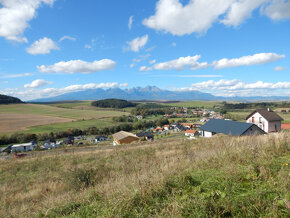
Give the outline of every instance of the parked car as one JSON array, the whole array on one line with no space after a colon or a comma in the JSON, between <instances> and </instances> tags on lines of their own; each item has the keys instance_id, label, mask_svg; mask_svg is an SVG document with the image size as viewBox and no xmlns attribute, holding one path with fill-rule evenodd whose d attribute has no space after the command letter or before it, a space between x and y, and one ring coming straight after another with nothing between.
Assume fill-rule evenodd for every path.
<instances>
[{"instance_id":1,"label":"parked car","mask_svg":"<svg viewBox=\"0 0 290 218\"><path fill-rule=\"evenodd\" d=\"M14 156L14 158L21 158L26 156L29 154L21 153L16 153Z\"/></svg>"}]
</instances>

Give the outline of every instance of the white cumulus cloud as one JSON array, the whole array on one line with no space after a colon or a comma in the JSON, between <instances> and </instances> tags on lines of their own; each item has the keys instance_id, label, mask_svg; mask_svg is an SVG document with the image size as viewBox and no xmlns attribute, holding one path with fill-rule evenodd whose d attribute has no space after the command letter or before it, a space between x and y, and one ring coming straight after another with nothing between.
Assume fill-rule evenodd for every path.
<instances>
[{"instance_id":1,"label":"white cumulus cloud","mask_svg":"<svg viewBox=\"0 0 290 218\"><path fill-rule=\"evenodd\" d=\"M55 0L0 0L0 5L2 6L0 9L0 35L8 40L20 42L28 42L27 38L23 37L24 30L29 26L28 22L36 17L36 10L40 7L42 3L45 4L52 5Z\"/></svg>"},{"instance_id":2,"label":"white cumulus cloud","mask_svg":"<svg viewBox=\"0 0 290 218\"><path fill-rule=\"evenodd\" d=\"M52 65L48 65L48 66L45 65L37 66L39 72L44 73L66 73L71 74L79 72L85 74L101 71L106 70L112 69L114 68L116 64L113 60L107 59L103 59L98 61L88 62L80 60L71 60L66 62L64 61L59 62Z\"/></svg>"},{"instance_id":3,"label":"white cumulus cloud","mask_svg":"<svg viewBox=\"0 0 290 218\"><path fill-rule=\"evenodd\" d=\"M216 61L213 62L214 68L217 69L228 68L233 67L246 66L255 65L264 64L272 62L285 58L285 55L282 55L274 53L259 53L257 54L245 56L239 58L229 59L226 58Z\"/></svg>"},{"instance_id":4,"label":"white cumulus cloud","mask_svg":"<svg viewBox=\"0 0 290 218\"><path fill-rule=\"evenodd\" d=\"M239 25L247 18L249 18L251 15L253 10L257 8L264 3L270 1L268 0L239 0L241 1L237 1L231 4L229 11L226 15L225 19L220 22L224 23L226 25L238 26Z\"/></svg>"},{"instance_id":5,"label":"white cumulus cloud","mask_svg":"<svg viewBox=\"0 0 290 218\"><path fill-rule=\"evenodd\" d=\"M290 19L290 1L280 0L272 0L273 3L271 4L263 10L261 11L265 14L271 18L271 19L275 20Z\"/></svg>"},{"instance_id":6,"label":"white cumulus cloud","mask_svg":"<svg viewBox=\"0 0 290 218\"><path fill-rule=\"evenodd\" d=\"M43 54L48 54L52 51L50 50L59 50L59 48L55 42L51 39L46 37L43 38L36 41L29 47L25 50L30 54L34 55Z\"/></svg>"},{"instance_id":7,"label":"white cumulus cloud","mask_svg":"<svg viewBox=\"0 0 290 218\"><path fill-rule=\"evenodd\" d=\"M151 28L162 31L169 32L174 35L180 35L190 34L194 32L199 33L205 33L212 25L212 23L216 21L220 15L226 12L233 0L190 0L188 4L184 6L182 4L179 0L159 0L157 4L156 9L155 15L143 20L143 24Z\"/></svg>"},{"instance_id":8,"label":"white cumulus cloud","mask_svg":"<svg viewBox=\"0 0 290 218\"><path fill-rule=\"evenodd\" d=\"M143 20L143 24L148 27L156 30L180 36L195 33L201 34L206 33L209 28L216 22L220 22L228 26L237 26L247 19L250 18L254 10L260 9L260 14L265 15L274 20L290 19L290 2L285 0L189 0L188 3L184 4L179 0L159 0L156 5L155 14Z\"/></svg>"},{"instance_id":9,"label":"white cumulus cloud","mask_svg":"<svg viewBox=\"0 0 290 218\"><path fill-rule=\"evenodd\" d=\"M134 39L131 41L130 41L126 43L130 46L126 49L136 52L139 52L140 49L144 47L147 44L149 37L147 34L141 37L138 37Z\"/></svg>"},{"instance_id":10,"label":"white cumulus cloud","mask_svg":"<svg viewBox=\"0 0 290 218\"><path fill-rule=\"evenodd\" d=\"M31 89L42 87L49 84L52 84L52 82L43 80L44 79L38 79L33 81L29 84L25 84L24 87L25 88L33 88Z\"/></svg>"},{"instance_id":11,"label":"white cumulus cloud","mask_svg":"<svg viewBox=\"0 0 290 218\"><path fill-rule=\"evenodd\" d=\"M139 71L146 72L146 71L150 71L153 69L151 67L141 66L139 69Z\"/></svg>"}]
</instances>

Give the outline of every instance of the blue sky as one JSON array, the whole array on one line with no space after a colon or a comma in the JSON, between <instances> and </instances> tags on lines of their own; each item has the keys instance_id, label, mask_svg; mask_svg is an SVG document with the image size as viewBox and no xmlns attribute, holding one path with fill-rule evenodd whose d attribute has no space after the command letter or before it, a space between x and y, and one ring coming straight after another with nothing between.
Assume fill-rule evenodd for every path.
<instances>
[{"instance_id":1,"label":"blue sky","mask_svg":"<svg viewBox=\"0 0 290 218\"><path fill-rule=\"evenodd\" d=\"M26 100L43 97L48 97L75 91L97 88L106 88L115 87L128 88L140 86L154 85L164 89L177 90L198 90L224 96L257 96L290 95L290 2L282 0L146 0L139 1L133 0L72 0L0 0L0 93L16 96Z\"/></svg>"}]
</instances>

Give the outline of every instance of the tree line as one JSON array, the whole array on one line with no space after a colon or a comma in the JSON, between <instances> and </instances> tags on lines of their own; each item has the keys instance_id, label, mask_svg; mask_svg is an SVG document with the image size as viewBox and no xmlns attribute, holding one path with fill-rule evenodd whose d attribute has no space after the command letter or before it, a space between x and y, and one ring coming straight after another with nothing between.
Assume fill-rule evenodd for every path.
<instances>
[{"instance_id":1,"label":"tree line","mask_svg":"<svg viewBox=\"0 0 290 218\"><path fill-rule=\"evenodd\" d=\"M92 102L91 105L96 107L109 108L113 108L120 109L128 107L133 107L137 106L137 104L129 101L118 99L103 99L105 100L100 100Z\"/></svg>"}]
</instances>

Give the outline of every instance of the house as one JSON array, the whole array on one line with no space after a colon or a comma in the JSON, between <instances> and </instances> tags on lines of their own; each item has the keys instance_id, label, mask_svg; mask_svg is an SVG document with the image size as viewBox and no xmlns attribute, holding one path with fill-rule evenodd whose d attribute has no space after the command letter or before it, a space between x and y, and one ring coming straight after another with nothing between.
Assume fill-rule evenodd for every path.
<instances>
[{"instance_id":1,"label":"house","mask_svg":"<svg viewBox=\"0 0 290 218\"><path fill-rule=\"evenodd\" d=\"M170 129L170 125L164 125L163 128L164 130L168 131Z\"/></svg>"},{"instance_id":2,"label":"house","mask_svg":"<svg viewBox=\"0 0 290 218\"><path fill-rule=\"evenodd\" d=\"M197 136L198 135L198 131L196 130L186 130L185 132L185 136Z\"/></svg>"},{"instance_id":3,"label":"house","mask_svg":"<svg viewBox=\"0 0 290 218\"><path fill-rule=\"evenodd\" d=\"M107 139L107 137L103 136L96 136L95 139L95 143L98 143L102 141L106 141Z\"/></svg>"},{"instance_id":4,"label":"house","mask_svg":"<svg viewBox=\"0 0 290 218\"><path fill-rule=\"evenodd\" d=\"M74 143L74 137L69 136L69 137L66 138L68 139L63 140L62 144L71 145L75 144Z\"/></svg>"},{"instance_id":5,"label":"house","mask_svg":"<svg viewBox=\"0 0 290 218\"><path fill-rule=\"evenodd\" d=\"M154 140L154 135L151 133L147 132L143 132L141 133L137 133L136 135L139 139L143 140L152 141Z\"/></svg>"},{"instance_id":6,"label":"house","mask_svg":"<svg viewBox=\"0 0 290 218\"><path fill-rule=\"evenodd\" d=\"M258 110L253 111L250 115L248 115L246 119L248 124L249 123L256 124L257 126L263 130L268 133L275 132L277 132L281 130L281 122L283 119L277 114L269 108L268 109L264 109Z\"/></svg>"},{"instance_id":7,"label":"house","mask_svg":"<svg viewBox=\"0 0 290 218\"><path fill-rule=\"evenodd\" d=\"M176 130L179 131L185 131L187 128L179 124L178 123L175 127Z\"/></svg>"},{"instance_id":8,"label":"house","mask_svg":"<svg viewBox=\"0 0 290 218\"><path fill-rule=\"evenodd\" d=\"M281 129L284 130L290 130L290 123L285 123L281 125Z\"/></svg>"},{"instance_id":9,"label":"house","mask_svg":"<svg viewBox=\"0 0 290 218\"><path fill-rule=\"evenodd\" d=\"M194 127L194 124L192 123L180 123L180 125L184 126L186 128L190 129Z\"/></svg>"},{"instance_id":10,"label":"house","mask_svg":"<svg viewBox=\"0 0 290 218\"><path fill-rule=\"evenodd\" d=\"M163 128L159 127L155 127L157 128L151 130L154 132L162 132L163 130Z\"/></svg>"},{"instance_id":11,"label":"house","mask_svg":"<svg viewBox=\"0 0 290 218\"><path fill-rule=\"evenodd\" d=\"M11 147L11 151L14 152L30 151L34 150L37 145L37 142L29 142L31 143L20 144L12 145Z\"/></svg>"},{"instance_id":12,"label":"house","mask_svg":"<svg viewBox=\"0 0 290 218\"><path fill-rule=\"evenodd\" d=\"M56 141L52 139L47 139L49 140L44 141L42 147L41 145L41 149L50 149L56 146Z\"/></svg>"},{"instance_id":13,"label":"house","mask_svg":"<svg viewBox=\"0 0 290 218\"><path fill-rule=\"evenodd\" d=\"M207 123L200 127L202 137L211 137L216 134L219 133L226 134L224 135L241 136L248 135L265 134L265 132L257 126L255 124L242 122L231 121L227 120L215 119L210 119Z\"/></svg>"},{"instance_id":14,"label":"house","mask_svg":"<svg viewBox=\"0 0 290 218\"><path fill-rule=\"evenodd\" d=\"M135 135L129 132L121 131L118 132L114 134L113 135L113 141L114 139L113 143L114 145L127 144L134 142L140 141L139 140L139 138Z\"/></svg>"}]
</instances>

